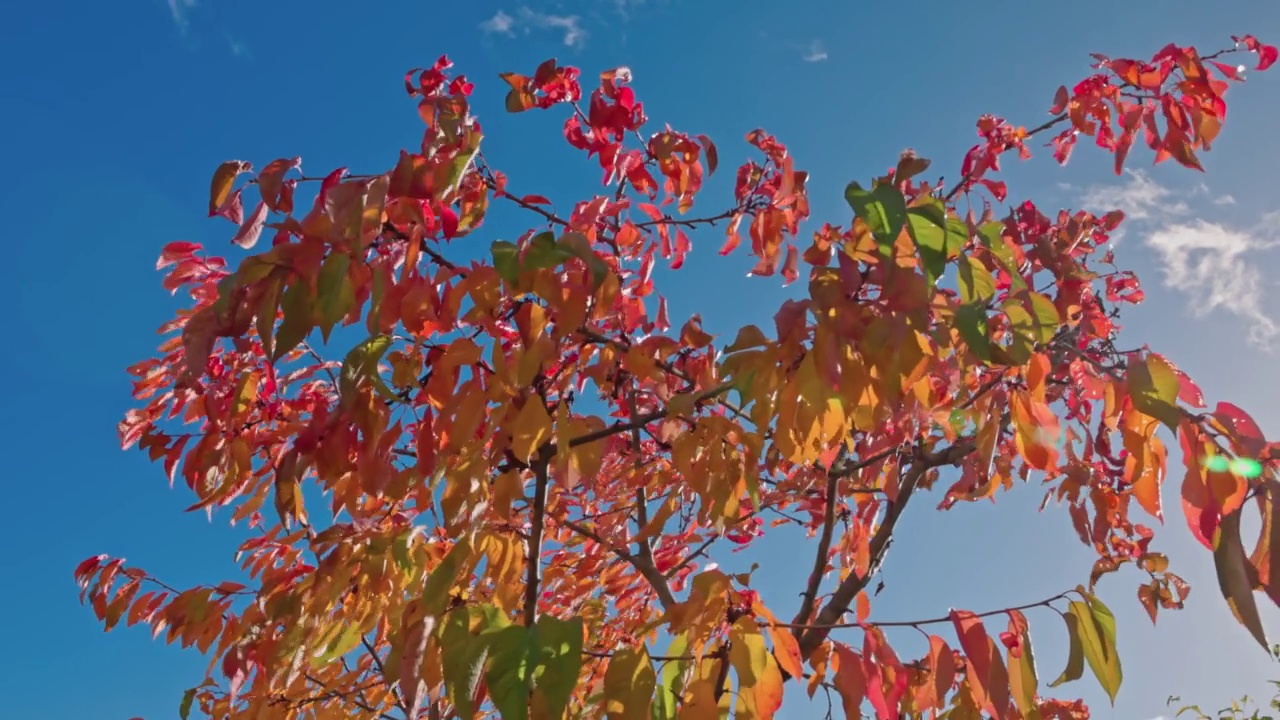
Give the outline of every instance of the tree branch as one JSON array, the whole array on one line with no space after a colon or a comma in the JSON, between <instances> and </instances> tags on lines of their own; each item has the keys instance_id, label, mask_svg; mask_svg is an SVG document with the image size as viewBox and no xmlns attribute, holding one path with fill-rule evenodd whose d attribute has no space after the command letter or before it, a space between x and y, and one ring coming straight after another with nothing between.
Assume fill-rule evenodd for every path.
<instances>
[{"instance_id":1,"label":"tree branch","mask_svg":"<svg viewBox=\"0 0 1280 720\"><path fill-rule=\"evenodd\" d=\"M361 643L367 652L379 674L387 685L398 707L408 715L409 711L406 705L402 699L395 683L392 679L388 677L383 663L375 647L369 641L366 637L361 636Z\"/></svg>"},{"instance_id":2,"label":"tree branch","mask_svg":"<svg viewBox=\"0 0 1280 720\"><path fill-rule=\"evenodd\" d=\"M676 601L665 576L657 568L652 559L632 553L626 549L609 542L593 530L573 520L564 519L557 521L563 526L601 545L613 553L621 560L631 565L651 586L664 610L676 605Z\"/></svg>"},{"instance_id":3,"label":"tree branch","mask_svg":"<svg viewBox=\"0 0 1280 720\"><path fill-rule=\"evenodd\" d=\"M538 600L541 578L541 566L540 562L545 521L546 504L549 481L549 454L545 448L541 455L534 464L535 484L532 506L531 526L528 539L526 584L523 611L524 626L531 627L536 620Z\"/></svg>"},{"instance_id":4,"label":"tree branch","mask_svg":"<svg viewBox=\"0 0 1280 720\"><path fill-rule=\"evenodd\" d=\"M829 635L831 628L848 609L855 598L870 582L883 558L897 523L916 488L919 481L928 470L943 465L956 463L974 450L972 438L965 438L942 451L920 452L907 471L896 501L892 503L881 524L870 541L870 553L871 561L866 574L861 576L851 572L838 586L827 603L816 616L814 626L802 633L799 642L802 658L808 659Z\"/></svg>"},{"instance_id":5,"label":"tree branch","mask_svg":"<svg viewBox=\"0 0 1280 720\"><path fill-rule=\"evenodd\" d=\"M827 478L825 506L822 529L815 555L811 574L802 597L801 606L793 620L794 625L801 626L807 623L812 614L823 575L825 575L836 518L836 495L840 475L835 472L827 472ZM792 630L798 641L804 631L798 627Z\"/></svg>"},{"instance_id":6,"label":"tree branch","mask_svg":"<svg viewBox=\"0 0 1280 720\"><path fill-rule=\"evenodd\" d=\"M639 416L634 416L629 422L619 422L596 431L571 439L568 444L571 448L583 445L618 434L639 429L652 422L666 418L669 414L668 407ZM727 382L714 388L704 391L696 396L695 402L700 402L717 397L731 389L732 385Z\"/></svg>"}]
</instances>

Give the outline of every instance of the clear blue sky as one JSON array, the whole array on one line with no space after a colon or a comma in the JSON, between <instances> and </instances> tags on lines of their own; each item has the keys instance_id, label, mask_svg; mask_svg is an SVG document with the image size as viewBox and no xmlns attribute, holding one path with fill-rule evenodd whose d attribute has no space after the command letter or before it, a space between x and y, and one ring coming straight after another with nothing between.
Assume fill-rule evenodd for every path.
<instances>
[{"instance_id":1,"label":"clear blue sky","mask_svg":"<svg viewBox=\"0 0 1280 720\"><path fill-rule=\"evenodd\" d=\"M156 326L174 310L152 267L162 243L182 238L229 250L230 226L203 218L210 171L222 160L300 156L313 175L345 164L357 171L389 168L399 149L417 142L419 122L402 92L401 73L447 52L478 85L475 107L489 133L485 154L527 192L566 187L589 191L597 173L558 140L559 113L506 116L498 71L530 71L546 56L583 67L585 75L628 64L652 119L716 138L726 169L745 157L743 134L758 125L778 135L812 176L814 219L848 222L840 193L846 181L884 170L909 145L953 176L979 114L992 111L1029 126L1042 120L1057 86L1085 75L1089 52L1147 55L1169 41L1215 48L1236 32L1280 42L1280 16L1272 2L1068 2L871 3L660 0L529 0L529 4L208 0L51 1L7 6L0 30L7 186L0 199L7 253L0 274L7 309L0 423L10 517L0 610L10 662L0 676L0 690L11 717L173 718L182 690L202 677L205 660L161 645L136 628L104 635L89 610L78 605L70 571L79 560L98 551L124 557L179 586L228 575L233 547L226 529L182 510L190 501L138 452L120 453L114 426L130 403L126 366L153 353ZM1080 203L1123 204L1137 218L1120 245L1119 258L1144 272L1149 302L1129 315L1129 339L1153 344L1198 378L1208 397L1245 405L1273 437L1280 431L1276 358L1257 342L1275 339L1275 223L1280 75L1259 75L1231 92L1228 129L1205 159L1206 177L1161 167L1143 175L1114 179L1102 153L1082 144L1070 168L1058 169L1046 154L1006 173L1015 200L1032 196L1049 208ZM1064 511L1034 514L1039 491L1021 487L998 506L962 506L944 516L914 507L892 551L874 613L885 621L937 616L953 605L980 611L1044 598L1087 579L1091 554L1075 540ZM1158 541L1194 586L1187 611L1166 614L1154 631L1135 599L1135 574L1106 578L1100 592L1118 615L1126 682L1114 711L1089 679L1059 690L1086 695L1098 718L1153 719L1173 692L1214 706L1278 676L1217 596L1209 555L1192 545L1170 492L1169 525ZM768 319L788 293L776 279L747 279L748 259L716 257L720 237L703 235L686 269L668 279L673 319L699 310L713 332ZM792 557L808 549L786 537L763 548L761 578L774 605L789 611L806 571ZM1054 677L1065 659L1061 621L1039 612L1030 618L1042 675ZM786 717L810 717L803 703L787 704ZM1280 639L1276 612L1266 612L1267 627ZM1139 150L1133 167L1149 167L1151 156ZM904 652L917 641L903 631Z\"/></svg>"}]
</instances>

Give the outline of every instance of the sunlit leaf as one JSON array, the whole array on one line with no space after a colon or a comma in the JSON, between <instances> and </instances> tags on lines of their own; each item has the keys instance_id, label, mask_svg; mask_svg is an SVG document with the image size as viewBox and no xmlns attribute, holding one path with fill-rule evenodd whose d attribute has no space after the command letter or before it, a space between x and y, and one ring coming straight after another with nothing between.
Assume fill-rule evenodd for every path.
<instances>
[{"instance_id":1,"label":"sunlit leaf","mask_svg":"<svg viewBox=\"0 0 1280 720\"><path fill-rule=\"evenodd\" d=\"M1113 704L1122 680L1122 672L1115 641L1115 618L1101 601L1091 595L1087 602L1073 601L1069 604L1068 613L1076 616L1078 630L1084 657L1089 666Z\"/></svg>"},{"instance_id":2,"label":"sunlit leaf","mask_svg":"<svg viewBox=\"0 0 1280 720\"><path fill-rule=\"evenodd\" d=\"M1134 407L1145 414L1156 418L1167 425L1172 429L1176 430L1180 421L1181 415L1176 403L1179 391L1179 383L1177 375L1172 367L1157 354L1149 354L1140 361L1131 363L1128 370L1128 388Z\"/></svg>"},{"instance_id":3,"label":"sunlit leaf","mask_svg":"<svg viewBox=\"0 0 1280 720\"><path fill-rule=\"evenodd\" d=\"M870 191L864 189L856 182L850 182L845 191L845 199L857 216L866 222L879 245L883 254L890 255L893 246L907 219L907 209L902 193L892 186L884 184L877 185Z\"/></svg>"}]
</instances>

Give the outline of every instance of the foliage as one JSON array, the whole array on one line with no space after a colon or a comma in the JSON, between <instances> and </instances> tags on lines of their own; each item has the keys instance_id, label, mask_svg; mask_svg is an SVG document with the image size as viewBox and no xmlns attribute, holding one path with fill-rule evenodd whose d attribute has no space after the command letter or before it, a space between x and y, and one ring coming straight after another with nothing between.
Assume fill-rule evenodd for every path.
<instances>
[{"instance_id":1,"label":"foliage","mask_svg":"<svg viewBox=\"0 0 1280 720\"><path fill-rule=\"evenodd\" d=\"M1056 93L1050 119L1032 130L986 115L952 185L919 180L929 163L908 150L887 174L845 189L853 222L821 225L801 251L800 225L809 218L809 178L779 140L759 129L745 137L758 155L737 167L731 205L701 217L691 212L720 155L710 138L650 126L624 67L601 74L585 103L579 70L547 60L530 75L506 74L508 111L564 110L564 140L601 167L605 193L565 206L512 185L484 154L466 78L450 75L448 59L404 77L426 133L385 172L302 175L299 158L222 164L213 177L208 213L238 225L232 241L247 253L235 266L184 241L163 248L164 287L188 292L194 303L166 325L158 356L131 367L138 404L118 427L125 447L139 446L196 496L190 510L224 510L251 532L236 552L244 576L181 590L107 555L88 559L75 570L84 598L109 630L123 621L212 657L207 678L182 696L179 714L227 718L472 717L771 718L787 693L823 693L850 717L1085 718L1084 704L1047 697L1047 690L1091 672L1113 700L1123 679L1112 614L1092 590L1100 577L1128 565L1142 576L1137 597L1151 615L1181 606L1189 591L1134 512L1161 520L1167 451L1158 427L1176 432L1186 470L1179 492L1192 534L1212 552L1231 612L1264 644L1254 592L1280 600L1274 556L1277 451L1243 410L1225 402L1205 411L1200 389L1168 359L1148 349L1117 350L1118 308L1143 300L1137 276L1114 266L1107 242L1123 214L1045 213L1028 200L995 217L1009 190L997 175L1008 152L1027 158L1032 137L1049 133L1053 156L1064 164L1081 135L1114 154L1117 173L1139 137L1161 159L1196 168L1223 126L1227 84L1244 78L1226 54L1251 51L1265 70L1277 51L1245 35L1234 49L1207 55L1169 44L1148 61L1095 56L1094 74ZM908 503L933 492L940 511L990 498L1034 477L1098 556L1084 585L1035 604L903 623L877 623L868 589ZM805 294L782 304L771 327L743 326L732 339L709 335L696 314L675 327L653 279L658 263L679 270L699 228L723 226L722 255L749 251L756 275L809 280ZM729 575L709 560L724 545L744 550L778 525L802 525L812 537L813 569L793 616L766 606L755 589L770 570ZM1071 651L1067 667L1049 684L1039 677L1024 609L1051 608L1063 617ZM493 204L526 210L535 225L514 240L479 239ZM889 638L902 625L928 636L924 657L902 658ZM1257 505L1265 528L1251 555L1240 540L1241 514Z\"/></svg>"}]
</instances>

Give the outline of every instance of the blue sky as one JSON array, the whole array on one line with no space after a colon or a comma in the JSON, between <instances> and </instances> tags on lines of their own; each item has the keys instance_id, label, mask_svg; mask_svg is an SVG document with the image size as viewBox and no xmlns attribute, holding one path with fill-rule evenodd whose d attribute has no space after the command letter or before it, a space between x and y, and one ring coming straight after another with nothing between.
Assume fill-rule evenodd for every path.
<instances>
[{"instance_id":1,"label":"blue sky","mask_svg":"<svg viewBox=\"0 0 1280 720\"><path fill-rule=\"evenodd\" d=\"M1147 55L1169 41L1215 49L1236 32L1280 42L1280 15L1268 0L1216 4L1072 2L871 3L660 0L580 0L452 4L391 0L375 3L221 0L126 0L110 3L52 1L11 4L0 27L0 106L5 108L4 152L10 180L0 202L9 247L0 282L9 292L0 433L6 453L10 537L0 604L11 659L0 686L13 717L171 718L183 689L201 679L205 660L161 645L136 628L104 635L89 610L78 605L70 571L78 561L99 551L122 556L181 586L231 574L232 537L222 525L181 511L190 501L138 452L120 453L114 425L131 404L125 367L153 353L156 327L175 309L152 267L163 243L182 238L225 249L233 227L204 219L209 173L223 160L300 156L313 175L345 164L357 171L390 167L399 149L417 142L420 122L402 92L401 75L447 52L478 86L474 105L487 131L486 156L525 192L591 193L599 173L559 141L560 112L508 116L502 108L501 70L528 72L548 56L593 72L628 64L651 119L715 138L726 169L747 156L743 133L760 126L780 137L812 177L814 220L848 221L840 193L848 179L869 179L911 146L953 176L979 113L992 112L1031 126L1042 120L1057 86L1087 74L1088 53ZM1127 338L1160 349L1198 380L1211 401L1230 400L1248 408L1271 436L1280 431L1280 394L1271 345L1280 345L1275 170L1280 153L1274 119L1280 111L1280 78L1273 73L1231 90L1228 128L1204 161L1208 175L1150 165L1150 155L1134 153L1135 174L1116 179L1104 154L1082 144L1068 169L1057 168L1047 153L1005 172L1014 201L1030 196L1045 206L1124 207L1133 217L1117 254L1146 280L1148 302L1127 315ZM961 506L947 514L909 512L887 565L876 618L902 620L944 615L949 606L983 610L1042 599L1086 579L1090 561L1061 510L1035 514L1036 488L1019 488L995 506ZM1194 586L1186 611L1166 614L1154 631L1135 598L1136 575L1104 579L1100 592L1118 616L1126 682L1114 711L1088 679L1060 691L1085 695L1098 718L1154 718L1174 693L1215 707L1280 675L1229 617L1212 578L1211 557L1192 545L1170 492L1168 528L1158 541ZM700 311L712 332L767 321L789 291L775 279L748 279L746 255L720 259L716 234L698 236L687 268L666 278L673 319ZM759 559L767 595L789 611L806 571L791 559L806 548L789 536L766 544ZM1040 612L1030 617L1042 675L1053 677L1066 659L1060 620ZM724 178L716 178L701 206L729 196ZM810 717L803 703L787 703L785 717ZM1268 611L1267 626L1280 640L1280 615ZM899 647L915 652L909 630Z\"/></svg>"}]
</instances>

